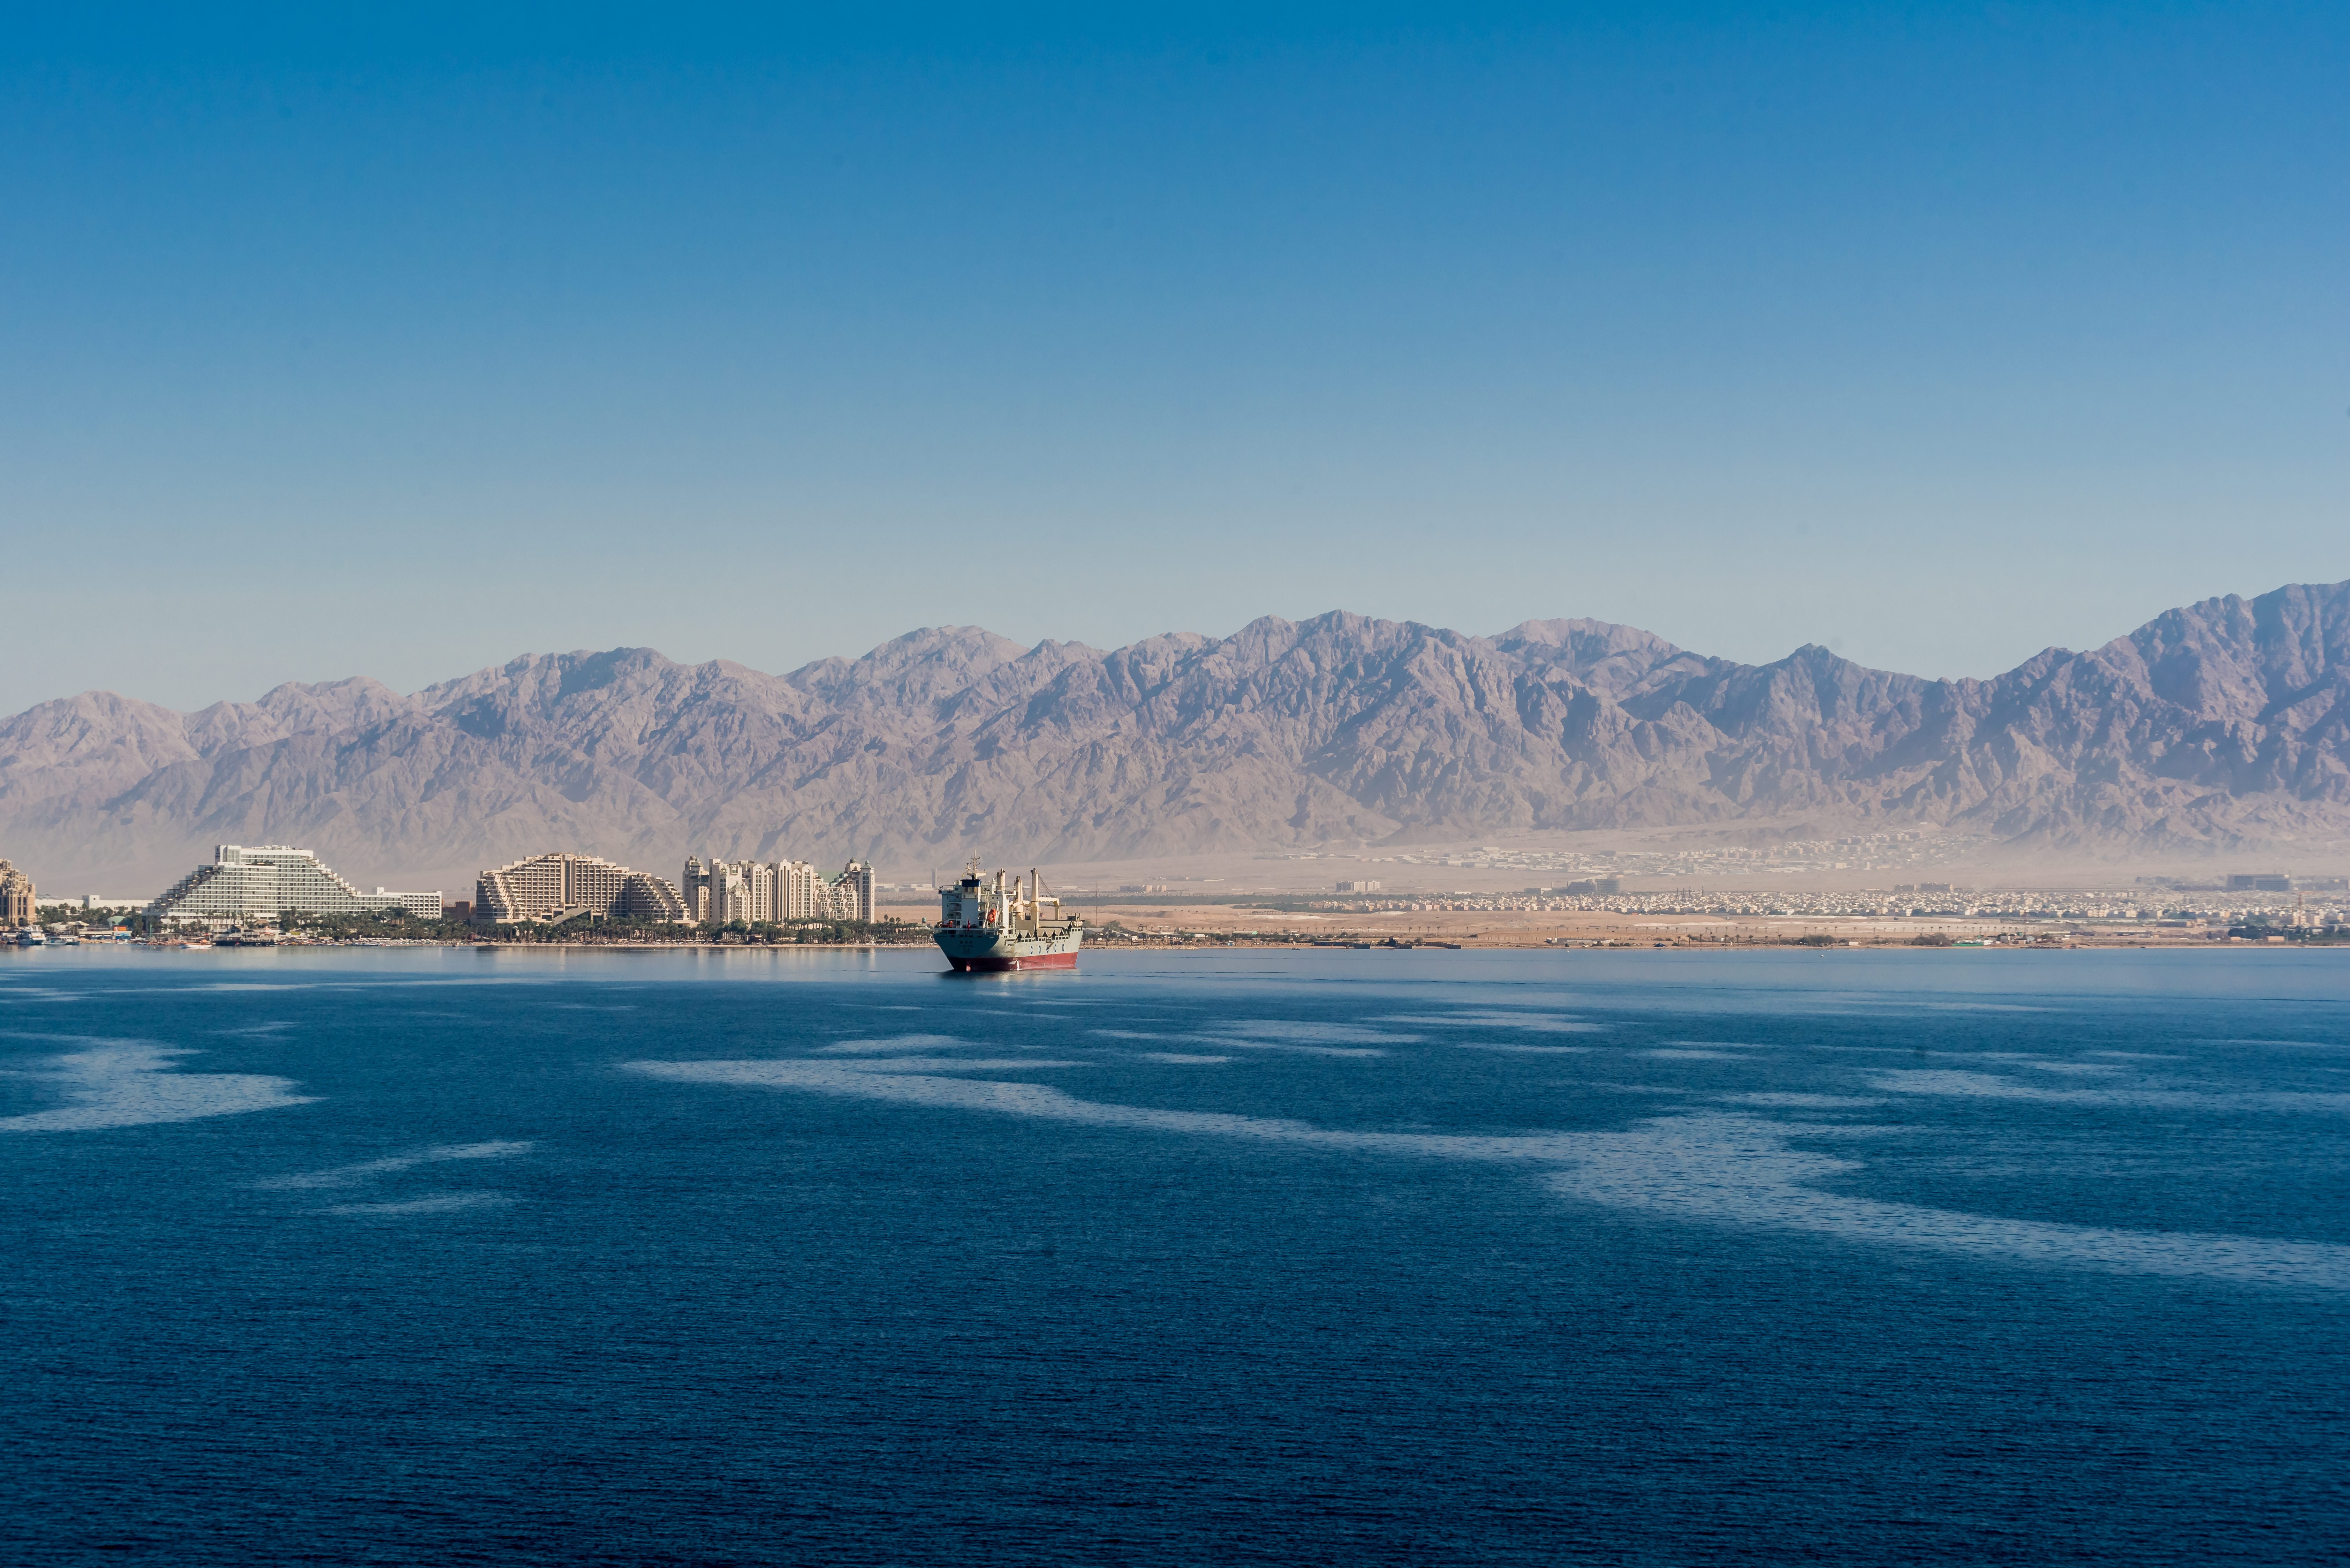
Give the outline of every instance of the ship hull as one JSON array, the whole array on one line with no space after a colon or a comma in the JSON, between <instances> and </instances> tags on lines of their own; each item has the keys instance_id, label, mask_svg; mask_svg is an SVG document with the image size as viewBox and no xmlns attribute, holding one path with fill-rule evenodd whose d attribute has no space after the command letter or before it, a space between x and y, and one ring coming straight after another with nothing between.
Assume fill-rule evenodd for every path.
<instances>
[{"instance_id":1,"label":"ship hull","mask_svg":"<svg viewBox=\"0 0 2350 1568\"><path fill-rule=\"evenodd\" d=\"M956 972L1014 972L1033 970L1076 968L1082 933L1035 938L1008 938L992 929L958 928L935 929L934 938Z\"/></svg>"}]
</instances>

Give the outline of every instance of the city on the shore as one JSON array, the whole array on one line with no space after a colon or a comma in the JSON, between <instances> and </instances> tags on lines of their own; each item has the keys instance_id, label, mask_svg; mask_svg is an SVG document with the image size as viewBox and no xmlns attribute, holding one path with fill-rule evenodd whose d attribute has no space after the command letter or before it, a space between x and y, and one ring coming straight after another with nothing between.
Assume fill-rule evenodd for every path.
<instances>
[{"instance_id":1,"label":"city on the shore","mask_svg":"<svg viewBox=\"0 0 2350 1568\"><path fill-rule=\"evenodd\" d=\"M362 890L307 847L224 845L165 892L147 900L90 894L42 905L31 877L0 859L0 924L13 929L17 945L106 940L177 946L342 942L606 940L681 940L702 935L800 939L869 931L878 926L873 868L855 860L829 877L813 863L688 859L677 882L585 853L550 852L481 871L470 898L449 900L439 891Z\"/></svg>"},{"instance_id":2,"label":"city on the shore","mask_svg":"<svg viewBox=\"0 0 2350 1568\"><path fill-rule=\"evenodd\" d=\"M1388 886L1396 871L1325 880L1321 893L1164 877L1071 892L1100 943L1130 946L1544 947L1837 946L2155 946L2350 942L2350 879L2251 868L2199 879L2143 876L2107 887L2025 888L1923 879L1843 889L1631 888L1621 870L1502 890ZM861 945L926 942L934 887L877 882L874 866L853 858L833 874L811 861L687 857L676 880L582 852L552 851L481 871L468 897L358 886L304 846L226 845L156 897L41 896L28 874L0 858L0 940L21 947L113 941L178 948L331 944ZM1464 855L1405 853L1369 861L1420 880L1449 868L1487 873L1589 863L1490 849ZM1877 869L1878 862L1834 861L1822 870Z\"/></svg>"}]
</instances>

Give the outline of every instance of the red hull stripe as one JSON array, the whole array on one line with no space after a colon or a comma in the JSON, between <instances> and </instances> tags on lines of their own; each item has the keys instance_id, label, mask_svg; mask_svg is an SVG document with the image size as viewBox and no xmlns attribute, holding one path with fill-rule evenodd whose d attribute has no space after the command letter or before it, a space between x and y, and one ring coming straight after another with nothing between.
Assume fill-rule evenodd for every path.
<instances>
[{"instance_id":1,"label":"red hull stripe","mask_svg":"<svg viewBox=\"0 0 2350 1568\"><path fill-rule=\"evenodd\" d=\"M984 972L1003 972L1032 969L1075 969L1078 955L1074 951L1022 958L999 958L988 957L966 960L950 959L957 971Z\"/></svg>"}]
</instances>

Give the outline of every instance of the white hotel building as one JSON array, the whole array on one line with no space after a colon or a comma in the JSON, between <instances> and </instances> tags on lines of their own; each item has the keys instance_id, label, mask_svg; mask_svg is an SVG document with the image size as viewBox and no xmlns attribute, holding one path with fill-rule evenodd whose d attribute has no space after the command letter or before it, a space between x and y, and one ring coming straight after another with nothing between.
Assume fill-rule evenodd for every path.
<instances>
[{"instance_id":1,"label":"white hotel building","mask_svg":"<svg viewBox=\"0 0 2350 1568\"><path fill-rule=\"evenodd\" d=\"M380 888L372 894L363 893L321 862L313 851L286 846L245 846L224 845L216 847L214 863L197 868L145 908L147 915L158 920L273 919L286 911L307 914L380 914L396 908L423 919L440 919L443 909L440 892L394 892Z\"/></svg>"}]
</instances>

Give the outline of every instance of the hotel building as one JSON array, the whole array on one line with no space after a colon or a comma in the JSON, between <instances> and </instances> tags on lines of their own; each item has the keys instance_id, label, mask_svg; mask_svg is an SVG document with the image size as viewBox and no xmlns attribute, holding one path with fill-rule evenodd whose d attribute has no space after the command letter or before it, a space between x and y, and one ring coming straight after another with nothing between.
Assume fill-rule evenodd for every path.
<instances>
[{"instance_id":1,"label":"hotel building","mask_svg":"<svg viewBox=\"0 0 2350 1568\"><path fill-rule=\"evenodd\" d=\"M634 917L671 922L689 918L679 889L665 879L590 856L552 852L480 873L473 907L474 920L488 923L556 923L586 915Z\"/></svg>"},{"instance_id":2,"label":"hotel building","mask_svg":"<svg viewBox=\"0 0 2350 1568\"><path fill-rule=\"evenodd\" d=\"M422 919L439 919L442 908L440 892L400 893L379 888L373 894L363 893L319 860L313 851L287 846L246 846L224 845L216 847L214 862L195 869L145 908L147 915L159 920L274 918L283 912L308 914L380 914L397 908Z\"/></svg>"}]
</instances>

